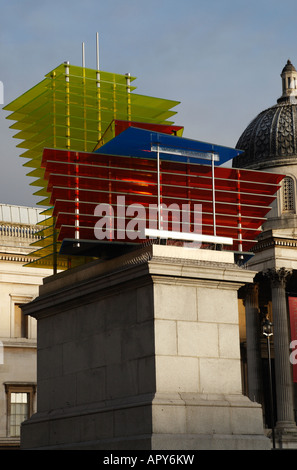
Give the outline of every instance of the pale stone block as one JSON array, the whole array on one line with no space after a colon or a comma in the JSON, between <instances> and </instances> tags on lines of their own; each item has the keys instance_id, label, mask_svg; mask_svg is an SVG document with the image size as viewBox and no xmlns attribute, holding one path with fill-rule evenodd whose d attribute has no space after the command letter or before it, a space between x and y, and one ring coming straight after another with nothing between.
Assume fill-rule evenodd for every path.
<instances>
[{"instance_id":1,"label":"pale stone block","mask_svg":"<svg viewBox=\"0 0 297 470\"><path fill-rule=\"evenodd\" d=\"M63 353L63 344L55 345L47 348L42 349L38 352L37 371L38 377L40 380L60 376L63 374L63 365L62 361ZM42 366L46 363L46 367Z\"/></svg>"},{"instance_id":2,"label":"pale stone block","mask_svg":"<svg viewBox=\"0 0 297 470\"><path fill-rule=\"evenodd\" d=\"M77 318L75 310L66 311L61 312L53 317L52 328L51 330L52 334L52 339L50 343L55 344L63 343L74 338L77 332L76 325L76 318Z\"/></svg>"},{"instance_id":3,"label":"pale stone block","mask_svg":"<svg viewBox=\"0 0 297 470\"><path fill-rule=\"evenodd\" d=\"M238 325L218 324L219 332L219 356L227 358L240 358L240 347L239 336Z\"/></svg>"},{"instance_id":4,"label":"pale stone block","mask_svg":"<svg viewBox=\"0 0 297 470\"><path fill-rule=\"evenodd\" d=\"M199 358L200 372L200 391L203 393L223 393L227 394L234 393L234 394L241 393L241 378L240 359L217 359Z\"/></svg>"},{"instance_id":5,"label":"pale stone block","mask_svg":"<svg viewBox=\"0 0 297 470\"><path fill-rule=\"evenodd\" d=\"M21 441L22 443L24 433L25 435L27 448L32 449L37 446L40 446L40 442L45 443L49 443L50 439L50 421L36 423L33 421L30 423L29 421L25 421L21 427Z\"/></svg>"},{"instance_id":6,"label":"pale stone block","mask_svg":"<svg viewBox=\"0 0 297 470\"><path fill-rule=\"evenodd\" d=\"M122 337L120 329L112 329L114 330L109 330L99 334L96 336L95 341L97 340L101 343L101 347L99 347L99 351L103 349L103 354L106 367L110 364L115 364L121 362L122 358L121 339Z\"/></svg>"},{"instance_id":7,"label":"pale stone block","mask_svg":"<svg viewBox=\"0 0 297 470\"><path fill-rule=\"evenodd\" d=\"M190 451L189 454L194 450L209 451L255 450L271 450L271 445L269 439L265 437L262 432L262 435L251 436L249 435L209 435L205 434L187 435L157 434L152 436L152 449L154 450L175 449L180 451L183 450Z\"/></svg>"},{"instance_id":8,"label":"pale stone block","mask_svg":"<svg viewBox=\"0 0 297 470\"><path fill-rule=\"evenodd\" d=\"M232 267L234 264L234 255L231 251L226 251L206 250L198 248L194 248L193 244L189 242L189 246L180 247L171 245L161 245L155 244L150 247L151 251L152 249L153 256L166 257L174 259L179 260L183 259L188 261L191 260L195 261L199 260L203 262L214 262L229 263Z\"/></svg>"},{"instance_id":9,"label":"pale stone block","mask_svg":"<svg viewBox=\"0 0 297 470\"><path fill-rule=\"evenodd\" d=\"M81 437L82 441L94 440L94 436L100 436L101 439L107 438L113 436L114 423L113 422L113 413L109 412L98 412L94 414L89 413L79 417L79 421L81 433Z\"/></svg>"},{"instance_id":10,"label":"pale stone block","mask_svg":"<svg viewBox=\"0 0 297 470\"><path fill-rule=\"evenodd\" d=\"M196 296L196 291L195 287L186 286L184 285L157 284L154 286L155 302L155 318L158 319L183 320L195 321L197 319Z\"/></svg>"},{"instance_id":11,"label":"pale stone block","mask_svg":"<svg viewBox=\"0 0 297 470\"><path fill-rule=\"evenodd\" d=\"M54 381L50 381L50 385L46 393L48 394L49 402L49 409L52 410L61 409L76 405L76 388L77 382L75 374L71 374L54 379Z\"/></svg>"},{"instance_id":12,"label":"pale stone block","mask_svg":"<svg viewBox=\"0 0 297 470\"><path fill-rule=\"evenodd\" d=\"M138 360L138 392L141 396L141 394L153 393L156 389L156 384L155 363L155 359L153 355L150 357L142 358Z\"/></svg>"},{"instance_id":13,"label":"pale stone block","mask_svg":"<svg viewBox=\"0 0 297 470\"><path fill-rule=\"evenodd\" d=\"M76 337L79 339L92 336L95 334L100 332L104 328L106 308L106 302L102 300L92 303L94 304L85 304L75 309L76 317Z\"/></svg>"},{"instance_id":14,"label":"pale stone block","mask_svg":"<svg viewBox=\"0 0 297 470\"><path fill-rule=\"evenodd\" d=\"M249 408L245 408L247 409L241 408L237 409L233 407L230 411L232 418L232 433L237 434L261 434L263 431L263 419L260 414L258 409L252 410Z\"/></svg>"},{"instance_id":15,"label":"pale stone block","mask_svg":"<svg viewBox=\"0 0 297 470\"><path fill-rule=\"evenodd\" d=\"M80 442L81 438L80 428L77 418L73 417L74 418L69 417L66 420L60 419L50 423L50 428L49 445L56 445L56 444L60 445L67 444L75 442Z\"/></svg>"},{"instance_id":16,"label":"pale stone block","mask_svg":"<svg viewBox=\"0 0 297 470\"><path fill-rule=\"evenodd\" d=\"M68 342L63 345L63 367L64 373L71 373L86 369L99 367L107 364L118 363L121 356L120 333L116 329L111 336L105 333L96 334L92 337L82 339L79 343L79 341ZM117 341L113 341L116 337Z\"/></svg>"},{"instance_id":17,"label":"pale stone block","mask_svg":"<svg viewBox=\"0 0 297 470\"><path fill-rule=\"evenodd\" d=\"M198 359L194 358L184 357L162 356L156 356L156 387L158 392L197 392L199 387L198 370Z\"/></svg>"},{"instance_id":18,"label":"pale stone block","mask_svg":"<svg viewBox=\"0 0 297 470\"><path fill-rule=\"evenodd\" d=\"M172 433L186 433L186 406L180 406L165 404L167 405L153 405L152 410L153 433L168 433L168 429Z\"/></svg>"},{"instance_id":19,"label":"pale stone block","mask_svg":"<svg viewBox=\"0 0 297 470\"><path fill-rule=\"evenodd\" d=\"M136 296L137 304L137 321L140 322L150 320L153 318L153 308L154 304L153 297L153 285L146 285L146 286L138 288L137 291L137 298Z\"/></svg>"},{"instance_id":20,"label":"pale stone block","mask_svg":"<svg viewBox=\"0 0 297 470\"><path fill-rule=\"evenodd\" d=\"M44 349L52 345L53 341L53 326L54 320L52 316L44 317L42 327L41 327L40 323L37 323L37 332L38 337L39 349Z\"/></svg>"},{"instance_id":21,"label":"pale stone block","mask_svg":"<svg viewBox=\"0 0 297 470\"><path fill-rule=\"evenodd\" d=\"M135 361L131 361L120 364L111 365L106 368L106 399L112 399L124 397L134 396L138 394L138 362L136 359Z\"/></svg>"},{"instance_id":22,"label":"pale stone block","mask_svg":"<svg viewBox=\"0 0 297 470\"><path fill-rule=\"evenodd\" d=\"M154 354L154 328L153 321L146 321L148 322L143 322L136 325L131 325L130 327L119 330L121 337L118 342L121 344L121 361L127 361L152 355Z\"/></svg>"},{"instance_id":23,"label":"pale stone block","mask_svg":"<svg viewBox=\"0 0 297 470\"><path fill-rule=\"evenodd\" d=\"M176 322L168 320L155 320L155 353L162 355L177 355L177 339Z\"/></svg>"},{"instance_id":24,"label":"pale stone block","mask_svg":"<svg viewBox=\"0 0 297 470\"><path fill-rule=\"evenodd\" d=\"M61 358L63 362L63 373L65 374L74 373L82 370L87 369L92 366L94 351L93 353L92 342L89 338L85 338L80 341L67 342L63 346L63 352Z\"/></svg>"},{"instance_id":25,"label":"pale stone block","mask_svg":"<svg viewBox=\"0 0 297 470\"><path fill-rule=\"evenodd\" d=\"M128 289L124 291L120 290L113 295L102 300L102 309L104 305L105 324L107 330L117 328L121 328L125 325L137 324L137 297L136 290Z\"/></svg>"},{"instance_id":26,"label":"pale stone block","mask_svg":"<svg viewBox=\"0 0 297 470\"><path fill-rule=\"evenodd\" d=\"M102 401L105 399L105 386L106 382L105 377L105 368L101 366L101 368L85 370L77 373L76 398L76 404L78 405L86 403L94 403Z\"/></svg>"},{"instance_id":27,"label":"pale stone block","mask_svg":"<svg viewBox=\"0 0 297 470\"><path fill-rule=\"evenodd\" d=\"M150 405L141 405L143 406L129 407L119 409L115 409L113 413L114 415L114 436L124 436L137 435L151 433L152 429L152 413Z\"/></svg>"},{"instance_id":28,"label":"pale stone block","mask_svg":"<svg viewBox=\"0 0 297 470\"><path fill-rule=\"evenodd\" d=\"M92 355L90 358L89 367L95 368L100 367L104 365L115 364L119 363L121 360L121 337L120 330L115 330L112 332L104 332L95 335L89 339L90 345L92 349Z\"/></svg>"},{"instance_id":29,"label":"pale stone block","mask_svg":"<svg viewBox=\"0 0 297 470\"><path fill-rule=\"evenodd\" d=\"M52 386L51 381L52 383L52 379L42 379L38 380L38 402L37 400L38 406L38 412L42 412L46 411L50 409L50 395Z\"/></svg>"},{"instance_id":30,"label":"pale stone block","mask_svg":"<svg viewBox=\"0 0 297 470\"><path fill-rule=\"evenodd\" d=\"M179 321L177 322L178 340L178 354L182 356L211 357L218 357L218 329L216 324L206 323L183 322Z\"/></svg>"},{"instance_id":31,"label":"pale stone block","mask_svg":"<svg viewBox=\"0 0 297 470\"><path fill-rule=\"evenodd\" d=\"M230 421L230 406L215 406L213 403L213 406L186 406L187 420L187 432L191 434L225 434L229 434L231 430Z\"/></svg>"},{"instance_id":32,"label":"pale stone block","mask_svg":"<svg viewBox=\"0 0 297 470\"><path fill-rule=\"evenodd\" d=\"M198 321L228 323L238 323L237 293L236 290L205 288L198 287L197 289Z\"/></svg>"}]
</instances>

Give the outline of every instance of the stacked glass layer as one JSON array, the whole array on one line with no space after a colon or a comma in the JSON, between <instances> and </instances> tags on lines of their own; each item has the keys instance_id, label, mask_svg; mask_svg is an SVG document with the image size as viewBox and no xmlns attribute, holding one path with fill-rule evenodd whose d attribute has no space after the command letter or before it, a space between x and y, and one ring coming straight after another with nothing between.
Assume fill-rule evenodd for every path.
<instances>
[{"instance_id":1,"label":"stacked glass layer","mask_svg":"<svg viewBox=\"0 0 297 470\"><path fill-rule=\"evenodd\" d=\"M48 191L47 184L41 164L44 148L55 148L91 152L98 144L113 120L135 121L163 125L173 123L167 120L177 113L171 109L180 102L142 95L134 93L135 88L130 84L136 79L127 74L123 75L99 71L71 65L64 63L48 73L42 81L9 104L3 109L12 112L7 118L16 122L10 128L18 130L14 137L23 141L16 146L27 150L20 156L28 159L24 166L33 169L27 175L37 179L30 184L38 189L34 194L42 199L36 203L49 208L44 213L48 215L43 232L44 239L40 243L43 249L38 252L39 258L38 266L51 267L55 264L60 269L67 268L68 258L59 254L59 244L57 240L51 195ZM75 263L80 263L86 261L76 256Z\"/></svg>"},{"instance_id":2,"label":"stacked glass layer","mask_svg":"<svg viewBox=\"0 0 297 470\"><path fill-rule=\"evenodd\" d=\"M213 175L211 166L197 162L174 158L169 155L162 155L159 162L154 151L147 158L124 155L110 155L103 152L104 146L101 153L74 152L51 149L44 149L42 165L45 169L54 210L59 241L70 240L75 253L75 240L87 241L96 239L96 225L100 225L100 239L110 242L144 243L146 238L139 228L143 221L145 228L157 228L158 214L158 195L161 203L161 229L181 232L182 219L188 222L187 232L205 235L232 238L232 245L224 248L234 251L249 251L256 243L255 238L260 232L267 213L270 210L283 175L215 166ZM213 198L213 187L215 191L215 206ZM81 253L81 244L76 251Z\"/></svg>"}]
</instances>

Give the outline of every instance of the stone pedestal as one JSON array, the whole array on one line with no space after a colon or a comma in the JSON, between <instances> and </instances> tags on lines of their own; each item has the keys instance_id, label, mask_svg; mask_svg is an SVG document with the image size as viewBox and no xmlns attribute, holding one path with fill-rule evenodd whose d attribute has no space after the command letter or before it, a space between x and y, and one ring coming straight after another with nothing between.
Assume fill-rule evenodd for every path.
<instances>
[{"instance_id":1,"label":"stone pedestal","mask_svg":"<svg viewBox=\"0 0 297 470\"><path fill-rule=\"evenodd\" d=\"M38 400L37 413L22 425L21 445L23 449L97 449L113 450L232 449L270 449L270 441L264 436L261 406L242 395L239 338L237 289L247 283L251 283L255 273L235 266L232 253L154 245L108 262L96 262L47 278L41 287L39 297L24 308L24 312L37 318L38 332Z\"/></svg>"}]
</instances>

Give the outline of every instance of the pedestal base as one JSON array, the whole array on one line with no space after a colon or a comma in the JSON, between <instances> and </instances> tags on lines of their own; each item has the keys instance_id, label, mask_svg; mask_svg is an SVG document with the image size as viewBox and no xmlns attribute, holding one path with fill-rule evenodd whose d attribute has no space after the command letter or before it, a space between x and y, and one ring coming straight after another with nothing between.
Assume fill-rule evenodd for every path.
<instances>
[{"instance_id":1,"label":"pedestal base","mask_svg":"<svg viewBox=\"0 0 297 470\"><path fill-rule=\"evenodd\" d=\"M270 450L271 446L269 440L264 436L263 429L261 407L242 395L168 394L158 394L150 401L149 397L139 397L138 403L121 403L117 401L106 406L77 409L61 410L44 415L38 413L23 425L23 447L36 449L101 450Z\"/></svg>"},{"instance_id":2,"label":"pedestal base","mask_svg":"<svg viewBox=\"0 0 297 470\"><path fill-rule=\"evenodd\" d=\"M47 280L40 290L40 296L23 310L38 319L38 412L22 425L21 446L25 449L101 449L107 450L238 449L269 449L271 444L264 434L261 407L242 395L239 338L237 289L252 280L254 273L234 265L232 253L159 246L153 246L107 263L94 263L53 277Z\"/></svg>"}]
</instances>

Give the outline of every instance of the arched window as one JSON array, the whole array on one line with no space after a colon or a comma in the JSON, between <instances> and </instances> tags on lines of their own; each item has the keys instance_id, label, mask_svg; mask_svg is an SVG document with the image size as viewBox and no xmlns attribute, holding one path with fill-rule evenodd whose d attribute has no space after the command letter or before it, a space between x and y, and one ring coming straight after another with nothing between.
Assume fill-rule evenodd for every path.
<instances>
[{"instance_id":1,"label":"arched window","mask_svg":"<svg viewBox=\"0 0 297 470\"><path fill-rule=\"evenodd\" d=\"M282 198L282 212L294 212L295 208L294 187L294 183L293 178L286 176L283 181Z\"/></svg>"}]
</instances>

